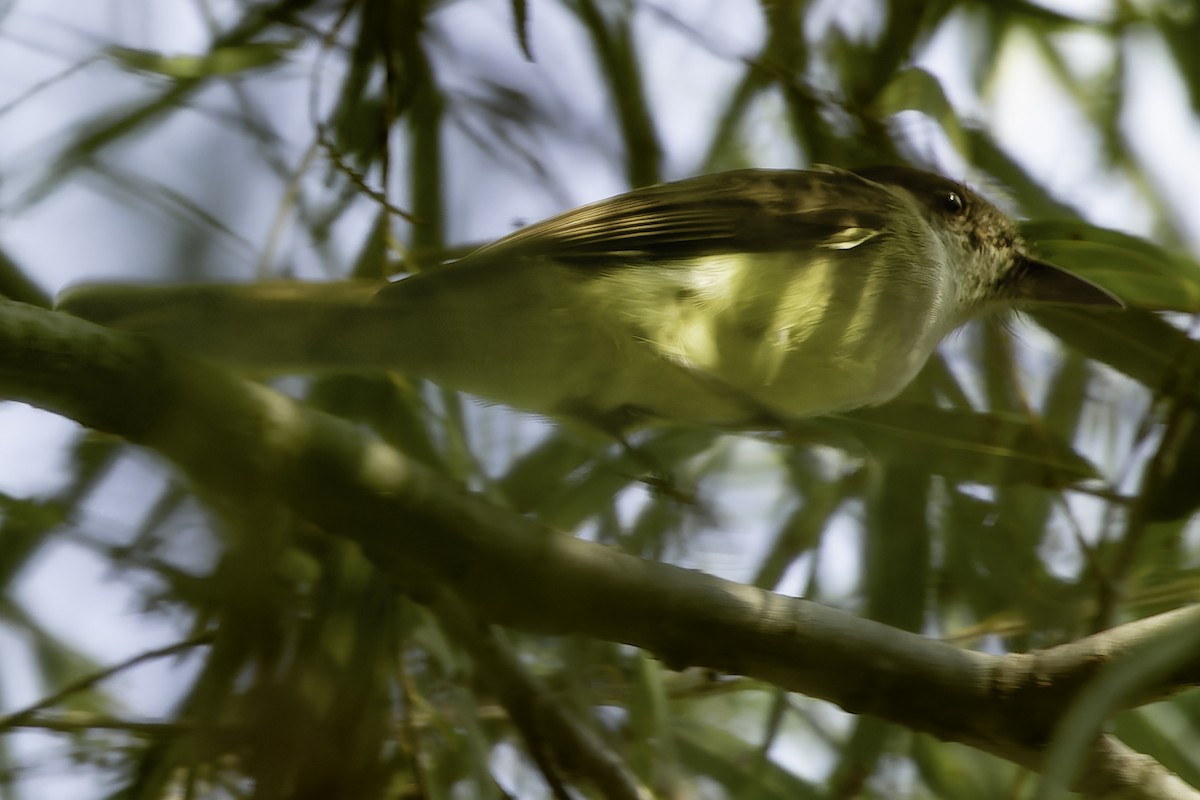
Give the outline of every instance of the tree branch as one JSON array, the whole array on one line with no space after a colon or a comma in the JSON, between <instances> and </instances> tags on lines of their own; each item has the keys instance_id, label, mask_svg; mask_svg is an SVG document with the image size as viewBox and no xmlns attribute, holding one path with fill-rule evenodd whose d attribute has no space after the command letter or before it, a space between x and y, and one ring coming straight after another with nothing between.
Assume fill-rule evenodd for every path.
<instances>
[{"instance_id":1,"label":"tree branch","mask_svg":"<svg viewBox=\"0 0 1200 800\"><path fill-rule=\"evenodd\" d=\"M382 569L418 599L453 590L490 621L535 632L582 634L643 647L676 669L693 664L753 678L979 748L1037 770L1055 725L1081 689L1104 666L1152 636L1167 636L1200 623L1200 608L1186 608L1112 629L1077 642L1035 653L998 656L965 650L812 603L632 556L558 533L470 494L351 425L201 362L167 354L146 341L33 307L0 300L0 395L31 403L156 450L223 504L274 499L331 533L356 540ZM1103 736L1090 749L1077 787L1094 797L1200 797L1156 763ZM1143 702L1200 682L1200 652L1130 701Z\"/></svg>"}]
</instances>

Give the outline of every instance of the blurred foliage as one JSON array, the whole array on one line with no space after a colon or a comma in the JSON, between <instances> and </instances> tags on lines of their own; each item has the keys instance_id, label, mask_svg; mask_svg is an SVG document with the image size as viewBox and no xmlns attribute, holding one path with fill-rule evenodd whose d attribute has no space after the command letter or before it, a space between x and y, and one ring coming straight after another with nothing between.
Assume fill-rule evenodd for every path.
<instances>
[{"instance_id":1,"label":"blurred foliage","mask_svg":"<svg viewBox=\"0 0 1200 800\"><path fill-rule=\"evenodd\" d=\"M391 377L336 377L303 386L311 403L364 425L413 456L517 511L647 557L676 561L858 611L893 625L996 651L1046 646L1200 597L1195 513L1200 506L1200 352L1192 316L1200 310L1200 265L1183 251L1190 235L1154 186L1121 119L1134 39L1158 42L1200 112L1200 16L1190 2L1115 3L1082 17L1023 1L674 3L645 0L268 0L214 8L197 0L192 10L209 25L207 47L188 53L104 42L97 53L3 107L10 115L80 70L118 71L137 91L73 118L6 209L16 217L48 205L86 181L158 225L168 217L178 234L155 279L217 275L229 252L246 253L246 277L303 272L371 276L416 269L457 251L469 216L521 189L552 209L570 205L572 170L603 175L615 187L760 162L957 164L971 180L1005 187L1043 255L1114 290L1132 307L1122 315L1043 310L1011 327L979 323L957 336L896 404L800 426L786 436L675 430L646 432L626 449ZM126 537L89 522L88 505L131 454L121 444L81 433L58 491L39 497L0 497L0 619L49 694L77 680L80 688L46 710L1 719L0 796L33 796L15 738L28 728L60 732L74 770L97 779L96 797L410 798L550 796L555 785L465 657L423 608L393 592L356 548L285 518L248 513L228 530L210 531L186 490L168 479ZM643 654L613 643L511 636L522 660L662 797L1031 798L1037 779L1007 762L759 685L669 672ZM145 611L174 621L200 666L180 672L177 705L153 723L126 715L77 646L49 632L17 591L20 576L62 545L82 547L143 588ZM1007 45L1027 41L1088 127L1099 170L1149 208L1158 244L1088 222L1085 202L1053 192L995 137L989 102L1013 61ZM138 166L137 150L204 121L251 149L262 173L217 193L202 180L221 171L222 146L204 152L198 133L173 146L199 149L196 185L177 187ZM1200 708L1195 694L1121 715L1116 733L1195 784L1200 776ZM0 292L44 304L32 266L0 257ZM247 231L238 194L259 182L280 197L273 220ZM711 60L724 79L707 84L666 58L684 52ZM1104 64L1072 68L1070 39L1081 35L1100 45ZM727 42L720 24L734 13L755 36ZM690 99L709 110L701 123L667 116ZM958 60L926 61L933 42L950 38ZM652 492L640 479L649 464L675 484ZM974 111L947 86L946 75L969 88ZM692 155L677 144L685 126Z\"/></svg>"}]
</instances>

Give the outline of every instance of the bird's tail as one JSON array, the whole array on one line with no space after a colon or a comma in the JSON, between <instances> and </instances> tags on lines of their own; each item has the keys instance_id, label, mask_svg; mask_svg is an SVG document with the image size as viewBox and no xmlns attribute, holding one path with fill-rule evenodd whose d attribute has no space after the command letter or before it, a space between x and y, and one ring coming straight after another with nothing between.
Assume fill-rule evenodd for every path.
<instances>
[{"instance_id":1,"label":"bird's tail","mask_svg":"<svg viewBox=\"0 0 1200 800\"><path fill-rule=\"evenodd\" d=\"M95 284L71 288L59 298L58 307L76 316L110 327L146 334L174 348L258 374L375 369L403 364L403 357L395 351L403 346L397 326L403 318L392 308L371 302L386 283L379 281L312 283L282 281L262 284L141 286Z\"/></svg>"}]
</instances>

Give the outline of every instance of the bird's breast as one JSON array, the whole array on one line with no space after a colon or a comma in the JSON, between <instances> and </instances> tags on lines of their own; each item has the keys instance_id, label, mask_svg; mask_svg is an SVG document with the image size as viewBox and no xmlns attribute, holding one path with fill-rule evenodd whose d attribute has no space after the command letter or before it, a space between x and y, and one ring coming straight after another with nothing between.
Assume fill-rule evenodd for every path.
<instances>
[{"instance_id":1,"label":"bird's breast","mask_svg":"<svg viewBox=\"0 0 1200 800\"><path fill-rule=\"evenodd\" d=\"M610 304L615 317L623 320L629 335L653 352L665 373L669 366L707 384L716 395L744 399L744 405L785 417L813 415L881 402L897 394L912 378L951 326L946 322L949 287L945 281L913 273L912 267L824 250L804 257L793 254L743 254L711 257L676 266L622 269L604 278L599 302Z\"/></svg>"}]
</instances>

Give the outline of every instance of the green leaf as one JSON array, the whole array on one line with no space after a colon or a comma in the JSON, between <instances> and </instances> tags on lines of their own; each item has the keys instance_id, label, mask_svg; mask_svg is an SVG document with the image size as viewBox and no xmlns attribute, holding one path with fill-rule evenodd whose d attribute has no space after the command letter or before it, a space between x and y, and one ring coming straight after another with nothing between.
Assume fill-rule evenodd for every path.
<instances>
[{"instance_id":1,"label":"green leaf","mask_svg":"<svg viewBox=\"0 0 1200 800\"><path fill-rule=\"evenodd\" d=\"M626 152L627 172L630 184L635 187L654 184L661 180L662 148L656 128L653 113L646 96L645 81L639 52L635 45L632 23L626 16L615 14L615 7L595 0L577 0L572 6L589 36L614 106Z\"/></svg>"},{"instance_id":2,"label":"green leaf","mask_svg":"<svg viewBox=\"0 0 1200 800\"><path fill-rule=\"evenodd\" d=\"M510 507L522 513L540 508L552 491L559 491L572 474L594 457L595 448L572 433L555 431L535 447L523 454L512 463L506 474L496 479L494 487L507 501Z\"/></svg>"},{"instance_id":3,"label":"green leaf","mask_svg":"<svg viewBox=\"0 0 1200 800\"><path fill-rule=\"evenodd\" d=\"M839 749L837 762L827 783L832 788L828 796L839 797L860 796L861 786L867 776L875 775L882 771L883 763L897 738L904 735L901 729L890 723L868 716L858 716L851 721L852 730Z\"/></svg>"},{"instance_id":4,"label":"green leaf","mask_svg":"<svg viewBox=\"0 0 1200 800\"><path fill-rule=\"evenodd\" d=\"M1200 358L1200 347L1183 332L1151 312L1134 309L1106 312L1085 311L1077 309L1047 307L1030 311L1031 316L1042 326L1080 353L1110 366L1142 384L1157 394L1181 398L1192 403L1200 402L1200 393L1192 381L1179 380L1188 371L1184 367Z\"/></svg>"},{"instance_id":5,"label":"green leaf","mask_svg":"<svg viewBox=\"0 0 1200 800\"><path fill-rule=\"evenodd\" d=\"M1153 522L1178 520L1188 516L1200 506L1200 493L1197 489L1197 477L1200 473L1200 409L1187 403L1175 410L1168 422L1157 454L1153 462L1160 471L1156 473L1152 469L1144 484L1141 500L1146 519Z\"/></svg>"},{"instance_id":6,"label":"green leaf","mask_svg":"<svg viewBox=\"0 0 1200 800\"><path fill-rule=\"evenodd\" d=\"M1178 708L1170 704L1158 704L1116 715L1113 728L1120 740L1135 750L1143 753L1152 752L1163 767L1175 773L1183 780L1194 786L1200 786L1200 751L1193 744L1197 731L1194 719L1190 719Z\"/></svg>"},{"instance_id":7,"label":"green leaf","mask_svg":"<svg viewBox=\"0 0 1200 800\"><path fill-rule=\"evenodd\" d=\"M771 590L775 589L798 558L818 546L832 519L845 500L861 491L862 471L849 474L832 485L821 481L811 474L799 474L793 469L792 490L806 499L777 529L770 547L763 559L753 580L755 586Z\"/></svg>"},{"instance_id":8,"label":"green leaf","mask_svg":"<svg viewBox=\"0 0 1200 800\"><path fill-rule=\"evenodd\" d=\"M1046 541L1045 515L1040 503L1048 493L1028 487L1006 487L999 505L956 491L951 493L942 514L941 571L936 583L944 603L965 606L972 618L987 627L990 621L1005 620L1021 623L1028 631L1021 642L1009 640L1009 648L1034 647L1049 639L1056 642L1062 631L1069 628L1087 605L1095 586L1085 579L1066 580L1050 572L1040 553Z\"/></svg>"},{"instance_id":9,"label":"green leaf","mask_svg":"<svg viewBox=\"0 0 1200 800\"><path fill-rule=\"evenodd\" d=\"M511 6L513 17L514 32L521 51L527 61L531 62L535 61L532 51L528 28L529 24L529 17L528 4L526 0L511 0Z\"/></svg>"},{"instance_id":10,"label":"green leaf","mask_svg":"<svg viewBox=\"0 0 1200 800\"><path fill-rule=\"evenodd\" d=\"M1045 7L1041 4L1024 0L1007 0L1003 5L1006 12L1021 18L1023 22L1035 24L1048 31L1053 31L1061 29L1070 29L1089 24L1089 19L1082 14L1076 15L1053 10Z\"/></svg>"},{"instance_id":11,"label":"green leaf","mask_svg":"<svg viewBox=\"0 0 1200 800\"><path fill-rule=\"evenodd\" d=\"M1179 76L1185 85L1194 111L1200 111L1200 48L1195 47L1200 38L1200 13L1193 4L1179 3L1172 8L1170 3L1162 7L1163 12L1158 21L1158 31L1166 42L1174 58Z\"/></svg>"},{"instance_id":12,"label":"green leaf","mask_svg":"<svg viewBox=\"0 0 1200 800\"><path fill-rule=\"evenodd\" d=\"M887 85L876 100L875 111L881 116L888 116L909 110L921 112L938 122L957 151L965 155L969 153L969 142L964 130L938 79L923 69L914 67L899 72Z\"/></svg>"},{"instance_id":13,"label":"green leaf","mask_svg":"<svg viewBox=\"0 0 1200 800\"><path fill-rule=\"evenodd\" d=\"M920 631L925 620L933 545L928 515L932 479L928 472L909 469L905 465L895 464L874 472L866 503L864 551L865 616L903 630ZM856 731L856 737L867 732L861 728Z\"/></svg>"},{"instance_id":14,"label":"green leaf","mask_svg":"<svg viewBox=\"0 0 1200 800\"><path fill-rule=\"evenodd\" d=\"M270 42L256 42L219 47L203 55L176 55L170 56L154 51L116 46L107 47L106 54L120 65L133 70L158 74L175 79L192 80L216 76L230 75L271 66L280 62L295 45L290 43Z\"/></svg>"},{"instance_id":15,"label":"green leaf","mask_svg":"<svg viewBox=\"0 0 1200 800\"><path fill-rule=\"evenodd\" d=\"M1036 796L1039 800L1050 796L1050 790L1069 787L1080 774L1087 760L1088 752L1109 716L1145 688L1152 686L1190 662L1200 644L1200 628L1192 623L1189 627L1177 624L1164 627L1141 639L1104 666L1079 693L1056 726L1054 736L1045 752L1044 771Z\"/></svg>"},{"instance_id":16,"label":"green leaf","mask_svg":"<svg viewBox=\"0 0 1200 800\"><path fill-rule=\"evenodd\" d=\"M673 715L665 688L664 675L665 669L660 662L641 651L633 655L632 694L629 706L629 759L637 774L649 785L655 785L659 776L664 774L677 775L680 771L674 748L672 729Z\"/></svg>"},{"instance_id":17,"label":"green leaf","mask_svg":"<svg viewBox=\"0 0 1200 800\"><path fill-rule=\"evenodd\" d=\"M0 296L43 307L50 307L51 303L46 293L28 273L4 250L0 248Z\"/></svg>"},{"instance_id":18,"label":"green leaf","mask_svg":"<svg viewBox=\"0 0 1200 800\"><path fill-rule=\"evenodd\" d=\"M1075 272L1108 288L1133 306L1149 310L1200 311L1200 264L1191 259L1173 254L1142 238L1076 221L1043 221L1025 223L1022 228L1023 235L1035 245L1040 256L1057 265Z\"/></svg>"},{"instance_id":19,"label":"green leaf","mask_svg":"<svg viewBox=\"0 0 1200 800\"><path fill-rule=\"evenodd\" d=\"M815 427L853 436L873 455L888 463L911 466L958 481L992 484L1025 483L1053 487L1097 477L1095 468L1068 444L1052 434L1036 427L1024 418L1004 414L942 408L921 404L894 402L878 408L865 409L813 422Z\"/></svg>"},{"instance_id":20,"label":"green leaf","mask_svg":"<svg viewBox=\"0 0 1200 800\"><path fill-rule=\"evenodd\" d=\"M1031 216L1048 218L1069 217L1074 213L1072 207L1056 198L1015 158L999 145L989 131L972 128L967 130L973 164L998 180L1018 203L1024 213Z\"/></svg>"},{"instance_id":21,"label":"green leaf","mask_svg":"<svg viewBox=\"0 0 1200 800\"><path fill-rule=\"evenodd\" d=\"M678 724L675 731L676 743L681 761L686 768L711 779L726 789L729 796L754 798L758 800L805 800L825 796L810 784L780 767L769 759L761 759L759 748L730 733L721 726L704 724L696 721L685 722Z\"/></svg>"},{"instance_id":22,"label":"green leaf","mask_svg":"<svg viewBox=\"0 0 1200 800\"><path fill-rule=\"evenodd\" d=\"M1009 800L1025 796L1014 789L1020 782L1019 768L992 756L953 742L940 742L927 735L913 736L910 754L924 784L935 798L985 800Z\"/></svg>"}]
</instances>

